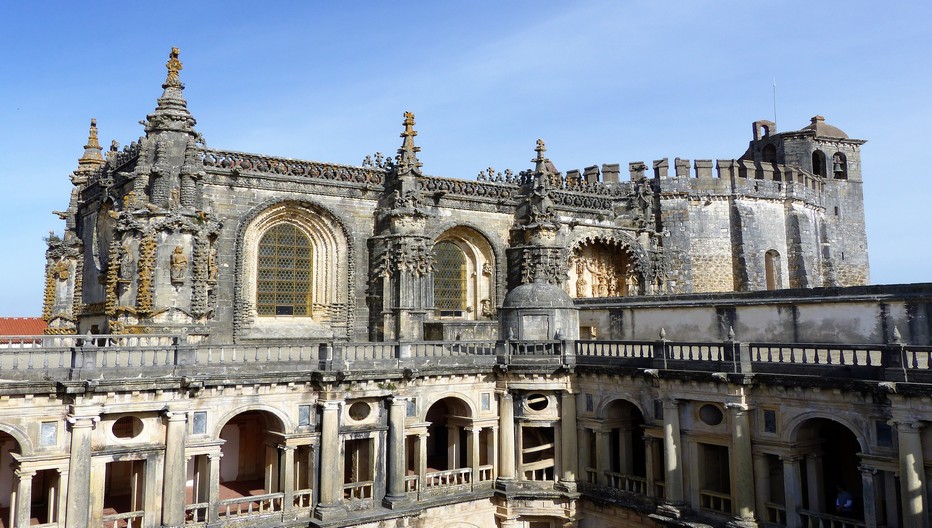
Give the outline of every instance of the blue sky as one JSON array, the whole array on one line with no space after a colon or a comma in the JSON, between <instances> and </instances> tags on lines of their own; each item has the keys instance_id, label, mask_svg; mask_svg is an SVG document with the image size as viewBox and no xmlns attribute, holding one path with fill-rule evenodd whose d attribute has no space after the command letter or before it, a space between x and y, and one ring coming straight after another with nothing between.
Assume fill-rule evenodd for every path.
<instances>
[{"instance_id":1,"label":"blue sky","mask_svg":"<svg viewBox=\"0 0 932 528\"><path fill-rule=\"evenodd\" d=\"M6 53L0 81L0 183L0 239L8 256L0 261L0 316L29 316L41 313L45 235L64 226L50 211L66 209L70 190L69 176L81 154L90 117L97 117L102 144L128 143L143 134L138 121L154 108L171 46L180 47L187 101L209 146L354 165L373 152L393 153L398 147L403 111L415 112L425 173L470 179L486 167L528 169L537 137L545 139L553 163L562 171L594 164L673 158L734 158L745 151L754 119L773 119L772 83L776 78L778 129L799 129L818 113L853 137L869 140L862 153L872 284L932 281L932 244L926 230L932 227L932 169L927 159L924 132L932 121L932 69L927 58L932 48L932 3L859 1L779 2L715 1L531 1L452 2L199 2L176 6L165 2L60 3L16 2L6 7L0 27Z\"/></svg>"}]
</instances>

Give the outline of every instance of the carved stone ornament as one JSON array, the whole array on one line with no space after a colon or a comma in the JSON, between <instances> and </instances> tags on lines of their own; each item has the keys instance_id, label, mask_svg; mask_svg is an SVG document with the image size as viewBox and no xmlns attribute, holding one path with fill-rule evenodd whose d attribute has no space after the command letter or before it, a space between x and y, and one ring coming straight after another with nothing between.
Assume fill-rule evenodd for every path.
<instances>
[{"instance_id":1,"label":"carved stone ornament","mask_svg":"<svg viewBox=\"0 0 932 528\"><path fill-rule=\"evenodd\" d=\"M171 263L170 276L172 284L184 284L185 276L188 265L188 258L184 253L183 247L179 245L175 247L171 257Z\"/></svg>"}]
</instances>

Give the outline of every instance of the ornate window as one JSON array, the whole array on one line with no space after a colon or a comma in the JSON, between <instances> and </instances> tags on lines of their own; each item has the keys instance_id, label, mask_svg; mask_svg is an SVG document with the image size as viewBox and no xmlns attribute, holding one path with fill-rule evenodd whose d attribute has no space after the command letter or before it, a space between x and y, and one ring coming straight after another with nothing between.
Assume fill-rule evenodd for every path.
<instances>
[{"instance_id":1,"label":"ornate window","mask_svg":"<svg viewBox=\"0 0 932 528\"><path fill-rule=\"evenodd\" d=\"M845 154L840 152L836 152L833 156L833 175L835 179L848 179L848 171L847 162Z\"/></svg>"},{"instance_id":2,"label":"ornate window","mask_svg":"<svg viewBox=\"0 0 932 528\"><path fill-rule=\"evenodd\" d=\"M449 311L465 311L467 306L466 298L467 292L467 281L466 258L462 250L454 242L443 241L436 244L434 250L434 294L436 307L442 314Z\"/></svg>"},{"instance_id":3,"label":"ornate window","mask_svg":"<svg viewBox=\"0 0 932 528\"><path fill-rule=\"evenodd\" d=\"M294 225L289 223L281 223L268 230L262 237L258 245L256 295L256 305L258 316L310 316L312 309L312 273L313 251L310 239Z\"/></svg>"},{"instance_id":4,"label":"ornate window","mask_svg":"<svg viewBox=\"0 0 932 528\"><path fill-rule=\"evenodd\" d=\"M495 318L496 301L494 287L494 277L495 263L491 245L485 237L474 229L464 226L458 226L448 230L435 239L433 276L434 280L434 300L437 316L443 318L458 318L472 320Z\"/></svg>"}]
</instances>

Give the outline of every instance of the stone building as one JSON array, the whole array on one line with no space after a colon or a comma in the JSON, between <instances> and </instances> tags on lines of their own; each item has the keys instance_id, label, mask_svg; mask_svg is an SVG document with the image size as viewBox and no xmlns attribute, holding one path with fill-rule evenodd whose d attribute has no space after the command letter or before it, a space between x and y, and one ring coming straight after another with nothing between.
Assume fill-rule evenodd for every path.
<instances>
[{"instance_id":1,"label":"stone building","mask_svg":"<svg viewBox=\"0 0 932 528\"><path fill-rule=\"evenodd\" d=\"M773 122L756 122L748 150L736 160L657 160L631 163L627 180L616 163L559 173L539 139L531 167L518 173L487 171L474 181L427 176L419 163L414 116L406 113L397 157L375 154L356 167L208 149L183 98L178 51L173 49L158 105L145 122L145 137L104 154L94 122L77 168L63 236L50 236L45 293L46 335L0 339L0 369L10 381L0 388L0 510L5 526L129 527L238 526L606 527L611 526L928 526L932 442L929 362L932 351L932 285L869 286L859 145L818 116L803 130L778 133ZM835 511L838 485L851 495L852 507Z\"/></svg>"}]
</instances>

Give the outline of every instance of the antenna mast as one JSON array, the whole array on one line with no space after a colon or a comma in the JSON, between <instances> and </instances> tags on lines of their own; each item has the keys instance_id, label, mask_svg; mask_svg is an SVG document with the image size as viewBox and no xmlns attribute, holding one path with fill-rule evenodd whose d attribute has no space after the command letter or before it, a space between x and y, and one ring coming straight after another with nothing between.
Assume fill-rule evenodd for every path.
<instances>
[{"instance_id":1,"label":"antenna mast","mask_svg":"<svg viewBox=\"0 0 932 528\"><path fill-rule=\"evenodd\" d=\"M773 107L774 123L777 123L777 109L776 90L776 86L775 77L773 80Z\"/></svg>"}]
</instances>

